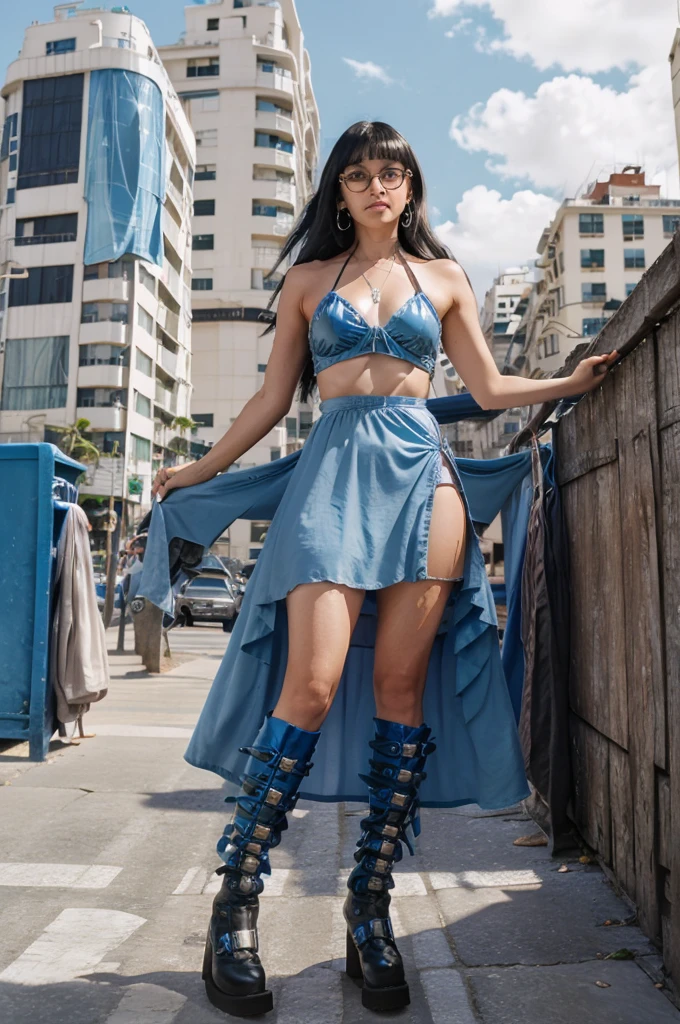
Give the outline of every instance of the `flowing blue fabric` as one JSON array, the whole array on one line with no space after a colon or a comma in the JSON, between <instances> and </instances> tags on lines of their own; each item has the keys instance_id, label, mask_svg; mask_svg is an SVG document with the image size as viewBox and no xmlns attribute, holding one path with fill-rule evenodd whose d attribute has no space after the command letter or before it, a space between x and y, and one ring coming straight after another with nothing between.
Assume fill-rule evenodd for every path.
<instances>
[{"instance_id":1,"label":"flowing blue fabric","mask_svg":"<svg viewBox=\"0 0 680 1024\"><path fill-rule=\"evenodd\" d=\"M169 575L168 545L176 537L208 548L237 517L273 520L248 586L230 641L187 751L187 761L224 777L228 798L236 795L245 761L237 748L258 732L266 713L275 706L287 663L286 594L299 583L326 578L367 590L361 613L352 637L339 690L322 730L311 773L301 789L302 797L328 801L365 799L356 775L372 733L375 710L372 681L376 618L376 590L401 580L426 578L427 530L443 453L462 494L469 528L463 582L445 609L431 653L423 712L438 745L419 795L424 806L452 806L473 802L492 809L508 806L528 795L513 710L501 660L494 600L472 521L491 522L531 469L529 451L493 460L455 459L426 401L395 396L349 396L325 402L302 450L270 464L222 474L202 484L170 491L163 503L154 503L139 593L171 614L175 601ZM527 520L512 527L521 535Z\"/></svg>"},{"instance_id":2,"label":"flowing blue fabric","mask_svg":"<svg viewBox=\"0 0 680 1024\"><path fill-rule=\"evenodd\" d=\"M110 68L91 71L90 79L85 195L88 206L84 261L86 265L117 259L127 252L159 265L163 266L162 205L165 194L164 165L165 138L163 97L159 86L147 77L132 71Z\"/></svg>"}]
</instances>

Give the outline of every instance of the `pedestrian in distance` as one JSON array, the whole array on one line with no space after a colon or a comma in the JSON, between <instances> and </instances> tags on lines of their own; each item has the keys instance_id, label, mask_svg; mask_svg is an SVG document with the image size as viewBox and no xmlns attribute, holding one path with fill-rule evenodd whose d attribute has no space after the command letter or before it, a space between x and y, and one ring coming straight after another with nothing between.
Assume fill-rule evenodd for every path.
<instances>
[{"instance_id":1,"label":"pedestrian in distance","mask_svg":"<svg viewBox=\"0 0 680 1024\"><path fill-rule=\"evenodd\" d=\"M258 899L270 872L269 851L279 844L298 797L328 801L367 800L345 902L347 973L362 982L362 1001L371 1011L396 1010L409 1003L409 989L388 914L394 867L419 831L419 806L478 805L501 809L528 795L519 741L500 661L495 611L466 497L451 449L426 405L440 344L480 407L499 410L583 394L599 385L618 353L585 357L569 377L540 380L501 375L483 338L470 279L428 224L422 171L411 146L392 126L363 120L344 131L329 155L317 187L283 247L280 259L295 258L271 300L278 298L272 350L262 385L221 439L196 463L158 471L152 490L162 502L154 504L141 590L161 566L151 539L176 507L189 524L213 484L288 413L297 388L302 401L318 390L321 408L276 511L255 566L233 634L185 757L221 775L236 805L218 845L222 882L208 927L203 976L209 1001L234 1017L265 1013L274 1005L258 953ZM239 470L221 477L225 488L239 484Z\"/></svg>"}]
</instances>

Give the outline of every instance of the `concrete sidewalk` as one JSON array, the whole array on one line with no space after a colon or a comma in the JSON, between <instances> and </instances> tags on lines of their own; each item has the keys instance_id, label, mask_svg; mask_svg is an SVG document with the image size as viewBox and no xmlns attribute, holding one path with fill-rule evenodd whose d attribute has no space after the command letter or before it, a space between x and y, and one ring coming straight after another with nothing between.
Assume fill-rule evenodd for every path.
<instances>
[{"instance_id":1,"label":"concrete sidewalk","mask_svg":"<svg viewBox=\"0 0 680 1024\"><path fill-rule=\"evenodd\" d=\"M31 766L20 747L0 752L0 860L0 1020L5 1024L203 1024L228 1020L205 1000L199 971L217 865L214 845L229 815L221 800L219 778L187 766L181 755L229 637L210 626L171 633L172 648L195 657L162 676L149 677L134 654L111 655L113 681L110 695L86 717L87 729L98 734L74 747L55 744L47 762ZM638 928L622 923L631 913L596 866L569 861L567 873L543 849L514 847L512 840L534 829L518 807L495 815L464 808L424 811L417 857L406 857L397 870L393 921L408 971L412 1002L403 1012L386 1016L413 1024L557 1024L667 1024L680 1021L680 1014L654 984L660 961ZM379 1019L361 1007L359 988L344 975L344 929L341 906L362 810L359 805L299 803L282 844L272 855L274 870L261 902L261 949L277 1009L265 1019L282 1024L358 1024ZM604 959L625 948L635 959ZM115 649L115 630L109 630L110 649Z\"/></svg>"}]
</instances>

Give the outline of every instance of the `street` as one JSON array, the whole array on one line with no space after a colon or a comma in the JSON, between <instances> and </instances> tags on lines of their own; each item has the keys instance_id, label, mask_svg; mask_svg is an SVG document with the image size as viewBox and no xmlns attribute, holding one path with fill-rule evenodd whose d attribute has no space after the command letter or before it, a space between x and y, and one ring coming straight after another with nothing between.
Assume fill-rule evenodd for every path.
<instances>
[{"instance_id":1,"label":"street","mask_svg":"<svg viewBox=\"0 0 680 1024\"><path fill-rule=\"evenodd\" d=\"M86 716L86 731L97 735L70 746L55 741L47 763L29 764L24 746L0 747L0 805L5 863L0 864L0 1022L13 1024L203 1024L228 1019L207 1003L199 973L218 860L213 848L227 818L217 777L188 766L181 755L229 636L212 625L172 631L172 651L184 660L166 674L149 677L134 654L111 654L112 685L108 696ZM397 870L392 917L411 985L411 1006L393 1016L410 1024L573 1024L663 1024L680 1021L680 1014L655 984L661 959L636 926L622 923L632 912L595 865L570 859L564 872L546 849L513 847L513 839L536 829L519 807L494 813L465 808L423 811L417 857L406 857ZM363 808L357 805L299 803L282 844L272 855L274 869L262 899L260 950L274 992L275 1010L267 1019L278 1024L362 1024L377 1018L362 1007L358 985L344 975L344 926L340 907ZM108 629L109 652L115 651L116 628ZM604 959L625 948L631 959Z\"/></svg>"}]
</instances>

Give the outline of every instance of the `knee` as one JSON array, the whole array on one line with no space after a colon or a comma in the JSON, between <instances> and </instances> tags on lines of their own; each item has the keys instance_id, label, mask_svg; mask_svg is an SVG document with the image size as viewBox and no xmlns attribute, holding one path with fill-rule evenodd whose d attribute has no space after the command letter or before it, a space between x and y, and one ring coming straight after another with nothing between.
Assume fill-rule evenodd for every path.
<instances>
[{"instance_id":1,"label":"knee","mask_svg":"<svg viewBox=\"0 0 680 1024\"><path fill-rule=\"evenodd\" d=\"M419 710L422 698L422 673L417 670L409 670L395 667L391 669L378 671L374 676L374 689L377 706L384 711L389 710L389 718L393 720L402 720L405 716L409 717Z\"/></svg>"},{"instance_id":2,"label":"knee","mask_svg":"<svg viewBox=\"0 0 680 1024\"><path fill-rule=\"evenodd\" d=\"M336 685L336 681L319 674L298 681L298 685L287 690L287 703L290 707L291 720L304 721L309 724L303 727L312 728L318 728L325 718L331 706Z\"/></svg>"}]
</instances>

